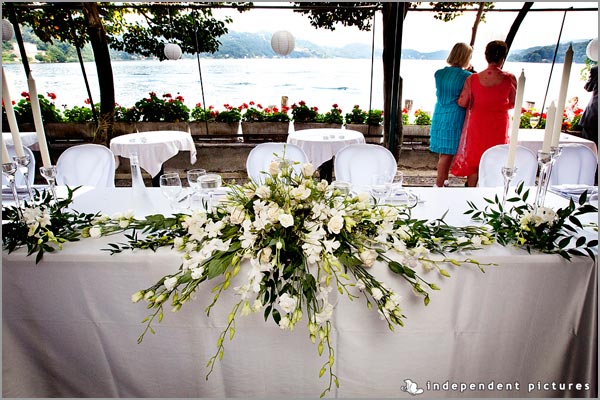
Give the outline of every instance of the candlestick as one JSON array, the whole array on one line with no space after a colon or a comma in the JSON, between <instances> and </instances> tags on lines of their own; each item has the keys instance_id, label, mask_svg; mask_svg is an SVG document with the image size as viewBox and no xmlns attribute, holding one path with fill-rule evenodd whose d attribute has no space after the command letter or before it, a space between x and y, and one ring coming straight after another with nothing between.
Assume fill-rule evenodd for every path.
<instances>
[{"instance_id":1,"label":"candlestick","mask_svg":"<svg viewBox=\"0 0 600 400\"><path fill-rule=\"evenodd\" d=\"M4 68L2 66L2 97L4 101L4 104L8 122L13 140L13 142L17 156L20 157L24 156L23 146L20 135L17 122L12 104L12 100L9 91Z\"/></svg>"},{"instance_id":2,"label":"candlestick","mask_svg":"<svg viewBox=\"0 0 600 400\"><path fill-rule=\"evenodd\" d=\"M56 190L55 187L56 185L57 167L53 165L48 166L50 167L40 167L40 174L45 178L48 183L49 184L52 196L55 201L57 200Z\"/></svg>"},{"instance_id":3,"label":"candlestick","mask_svg":"<svg viewBox=\"0 0 600 400\"><path fill-rule=\"evenodd\" d=\"M549 183L553 165L558 153L554 152L545 152L542 150L538 150L538 157L539 173L533 211L534 215L537 214L538 207L543 207Z\"/></svg>"},{"instance_id":4,"label":"candlestick","mask_svg":"<svg viewBox=\"0 0 600 400\"><path fill-rule=\"evenodd\" d=\"M33 192L30 181L29 176L29 166L31 162L31 159L29 155L25 155L23 156L17 156L13 157L14 162L16 163L17 167L24 177L30 200L33 200Z\"/></svg>"},{"instance_id":5,"label":"candlestick","mask_svg":"<svg viewBox=\"0 0 600 400\"><path fill-rule=\"evenodd\" d=\"M2 167L2 173L6 178L9 183L14 200L16 205L19 210L20 207L20 202L18 196L15 180L15 176L17 169L16 163L3 160ZM20 211L19 214L20 217Z\"/></svg>"},{"instance_id":6,"label":"candlestick","mask_svg":"<svg viewBox=\"0 0 600 400\"><path fill-rule=\"evenodd\" d=\"M42 159L43 166L47 168L51 167L51 162L43 124L37 91L35 81L30 73L28 77L28 81L29 93L32 111L40 152Z\"/></svg>"},{"instance_id":7,"label":"candlestick","mask_svg":"<svg viewBox=\"0 0 600 400\"><path fill-rule=\"evenodd\" d=\"M553 134L551 144L552 147L557 147L558 145L561 131L565 106L567 91L570 73L573 55L573 50L571 44L566 52L563 69L563 73L561 83L555 117L553 128Z\"/></svg>"},{"instance_id":8,"label":"candlestick","mask_svg":"<svg viewBox=\"0 0 600 400\"><path fill-rule=\"evenodd\" d=\"M555 115L556 111L556 107L553 100L548 108L546 119L546 122L544 138L542 149L542 151L547 152L551 151L550 150L553 133Z\"/></svg>"},{"instance_id":9,"label":"candlestick","mask_svg":"<svg viewBox=\"0 0 600 400\"><path fill-rule=\"evenodd\" d=\"M1 143L2 149L2 163L10 163L11 161L6 144L4 140L4 136L2 134L2 145Z\"/></svg>"},{"instance_id":10,"label":"candlestick","mask_svg":"<svg viewBox=\"0 0 600 400\"><path fill-rule=\"evenodd\" d=\"M510 138L508 156L506 164L506 168L513 168L516 155L516 148L518 141L518 135L524 91L525 80L524 69L518 79L517 85L517 89L513 116L511 136Z\"/></svg>"}]
</instances>

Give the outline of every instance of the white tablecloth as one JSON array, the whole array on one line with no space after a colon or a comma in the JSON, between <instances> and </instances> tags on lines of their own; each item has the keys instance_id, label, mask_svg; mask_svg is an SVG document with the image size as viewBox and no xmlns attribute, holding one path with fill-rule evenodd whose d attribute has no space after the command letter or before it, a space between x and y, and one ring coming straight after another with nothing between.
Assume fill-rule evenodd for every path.
<instances>
[{"instance_id":1,"label":"white tablecloth","mask_svg":"<svg viewBox=\"0 0 600 400\"><path fill-rule=\"evenodd\" d=\"M157 175L160 171L163 163L175 155L180 151L190 151L190 160L191 164L195 164L197 151L193 140L190 133L181 131L149 131L147 132L127 134L113 138L110 143L110 150L117 156L129 158L132 153L137 153L140 161L140 166L153 177Z\"/></svg>"},{"instance_id":2,"label":"white tablecloth","mask_svg":"<svg viewBox=\"0 0 600 400\"><path fill-rule=\"evenodd\" d=\"M36 132L20 132L21 141L23 145L32 149L33 150L38 151L39 149L37 134ZM12 136L11 132L2 132L3 138L7 145L14 145Z\"/></svg>"},{"instance_id":3,"label":"white tablecloth","mask_svg":"<svg viewBox=\"0 0 600 400\"><path fill-rule=\"evenodd\" d=\"M339 150L351 144L365 143L364 136L360 132L344 129L307 129L293 132L288 135L287 143L298 145L306 154L309 160L313 165L316 168L333 157Z\"/></svg>"},{"instance_id":4,"label":"white tablecloth","mask_svg":"<svg viewBox=\"0 0 600 400\"><path fill-rule=\"evenodd\" d=\"M328 382L317 374L325 360L308 338L304 322L299 324L294 332L283 331L259 314L237 318L235 339L227 339L225 354L207 381L205 364L215 351L218 335L226 324L231 305L237 298L230 290L224 293L209 318L203 310L212 300L211 283L201 285L197 298L175 315L166 309L163 322L155 325L156 335L148 334L139 346L136 342L148 312L144 304L130 302L130 294L147 287L167 273L178 270L179 256L168 249L127 252L112 256L100 250L124 239L121 235L66 244L61 252L46 255L38 266L22 249L12 254L3 253L3 396L13 397L317 397ZM479 261L498 263L482 273L476 268L463 266L450 269L451 278L442 278L434 270L423 276L442 288L432 292L429 307L383 265L377 265L371 270L376 276L403 294L402 309L407 318L406 325L392 333L374 311L367 310L363 301L352 301L338 296L332 334L336 357L335 370L341 385L329 395L339 397L413 397L400 390L408 378L425 390L424 397L512 397L595 396L597 389L597 264L588 258L576 258L570 263L557 256L527 252L495 245L469 255ZM495 189L446 189L420 188L416 190L425 201L414 210L417 217L438 218L449 208L449 223L468 222L466 201L496 194ZM77 195L74 207L83 211L103 209L110 212L130 207L130 188L90 189ZM159 209L169 207L156 188L147 189ZM460 384L493 385L495 390L459 390ZM554 205L565 202L549 192L547 200ZM231 286L235 286L245 277L244 268ZM498 390L498 384L512 384L512 390ZM433 390L446 384L450 390Z\"/></svg>"},{"instance_id":5,"label":"white tablecloth","mask_svg":"<svg viewBox=\"0 0 600 400\"><path fill-rule=\"evenodd\" d=\"M544 129L519 129L518 144L526 147L533 151L535 154L542 149L544 134ZM574 135L561 132L559 139L559 144L571 144L573 143L582 144L588 147L597 154L598 152L595 142Z\"/></svg>"}]
</instances>

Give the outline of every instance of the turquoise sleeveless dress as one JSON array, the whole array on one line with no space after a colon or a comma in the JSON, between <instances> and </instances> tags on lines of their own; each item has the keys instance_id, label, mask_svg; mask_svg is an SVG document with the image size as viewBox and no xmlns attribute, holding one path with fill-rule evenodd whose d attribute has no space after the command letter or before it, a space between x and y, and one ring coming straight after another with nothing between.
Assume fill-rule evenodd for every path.
<instances>
[{"instance_id":1,"label":"turquoise sleeveless dress","mask_svg":"<svg viewBox=\"0 0 600 400\"><path fill-rule=\"evenodd\" d=\"M430 131L430 150L435 153L448 154L456 154L463 126L466 110L458 105L457 101L462 90L465 80L471 73L458 67L449 66L435 72L436 92L437 100L432 118L432 123Z\"/></svg>"}]
</instances>

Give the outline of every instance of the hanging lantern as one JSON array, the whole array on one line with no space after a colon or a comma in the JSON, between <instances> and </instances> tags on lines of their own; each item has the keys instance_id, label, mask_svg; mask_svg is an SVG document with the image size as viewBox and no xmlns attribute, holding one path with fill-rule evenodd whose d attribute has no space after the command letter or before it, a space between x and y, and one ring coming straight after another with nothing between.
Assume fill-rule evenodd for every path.
<instances>
[{"instance_id":1,"label":"hanging lantern","mask_svg":"<svg viewBox=\"0 0 600 400\"><path fill-rule=\"evenodd\" d=\"M586 49L586 53L587 57L593 61L598 61L598 38L595 38L589 42Z\"/></svg>"},{"instance_id":2,"label":"hanging lantern","mask_svg":"<svg viewBox=\"0 0 600 400\"><path fill-rule=\"evenodd\" d=\"M4 41L8 41L12 39L14 34L14 31L13 26L11 22L5 19L2 19L2 40Z\"/></svg>"},{"instance_id":3,"label":"hanging lantern","mask_svg":"<svg viewBox=\"0 0 600 400\"><path fill-rule=\"evenodd\" d=\"M290 32L286 31L278 31L273 34L271 41L271 45L274 52L282 56L285 56L291 53L294 49L295 45L295 41L294 37Z\"/></svg>"},{"instance_id":4,"label":"hanging lantern","mask_svg":"<svg viewBox=\"0 0 600 400\"><path fill-rule=\"evenodd\" d=\"M176 60L180 58L182 54L182 50L178 44L171 43L167 43L164 47L164 53L167 59L172 60Z\"/></svg>"}]
</instances>

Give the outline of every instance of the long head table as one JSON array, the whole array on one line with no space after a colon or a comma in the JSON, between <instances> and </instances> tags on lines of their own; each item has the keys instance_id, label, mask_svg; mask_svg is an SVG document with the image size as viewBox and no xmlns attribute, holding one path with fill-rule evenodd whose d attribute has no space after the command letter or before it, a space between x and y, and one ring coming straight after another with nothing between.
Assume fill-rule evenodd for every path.
<instances>
[{"instance_id":1,"label":"long head table","mask_svg":"<svg viewBox=\"0 0 600 400\"><path fill-rule=\"evenodd\" d=\"M195 301L176 314L167 312L161 324L155 324L156 335L148 334L140 345L136 343L148 311L143 303L131 303L131 295L179 267L179 255L163 247L156 252L136 251L112 255L102 250L124 238L120 235L65 244L63 251L46 255L38 265L22 250L2 255L3 345L3 397L317 397L328 382L317 375L326 358L319 357L302 322L294 332L283 331L271 321L265 323L261 313L238 318L234 340L227 339L225 355L206 381L206 362L215 354L217 340L236 297L231 290L224 293L208 318L203 309L213 300L212 283L204 284ZM589 258L578 257L569 262L556 255L530 254L522 250L494 245L468 255L482 262L499 264L487 267L484 275L476 267L454 267L448 280L432 270L424 276L442 289L432 292L429 307L382 264L371 269L378 278L403 295L402 310L407 317L406 326L391 332L375 311L368 311L363 300L351 302L339 295L335 302L333 344L336 356L335 371L341 386L329 393L328 397L413 397L402 390L407 379L417 383L427 397L595 397L597 393L597 264ZM466 201L494 195L497 189L416 189L424 201L413 211L416 217L438 218L448 209L448 223L469 224ZM81 211L125 211L133 200L129 188L81 190L73 207ZM148 189L155 210L168 211L168 206L157 189ZM559 205L563 200L549 193L546 201ZM243 269L231 288L245 278Z\"/></svg>"}]
</instances>

